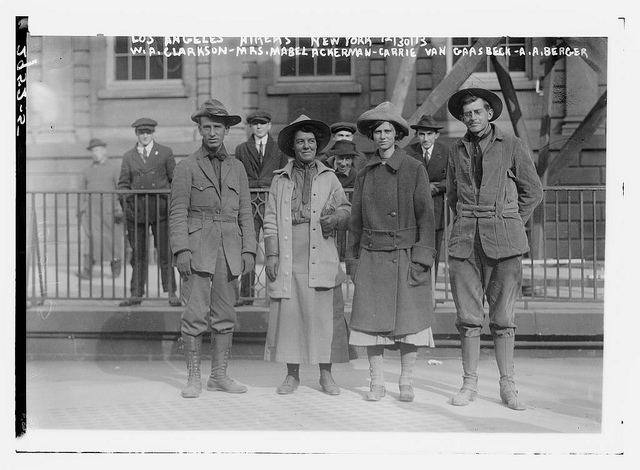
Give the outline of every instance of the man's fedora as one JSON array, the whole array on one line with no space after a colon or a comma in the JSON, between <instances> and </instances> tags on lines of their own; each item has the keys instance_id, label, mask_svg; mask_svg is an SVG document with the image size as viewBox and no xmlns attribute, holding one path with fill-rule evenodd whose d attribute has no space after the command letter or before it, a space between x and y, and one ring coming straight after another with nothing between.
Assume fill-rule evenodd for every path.
<instances>
[{"instance_id":1,"label":"man's fedora","mask_svg":"<svg viewBox=\"0 0 640 470\"><path fill-rule=\"evenodd\" d=\"M97 138L92 138L87 148L89 150L90 150L95 147L106 147L107 145L106 143L101 140Z\"/></svg>"},{"instance_id":2,"label":"man's fedora","mask_svg":"<svg viewBox=\"0 0 640 470\"><path fill-rule=\"evenodd\" d=\"M438 131L444 127L439 125L438 125L431 115L423 115L420 119L415 125L410 125L411 128L416 130L419 128L429 129Z\"/></svg>"},{"instance_id":3,"label":"man's fedora","mask_svg":"<svg viewBox=\"0 0 640 470\"><path fill-rule=\"evenodd\" d=\"M467 88L458 91L451 96L448 101L448 109L452 116L461 121L462 109L462 100L468 96L480 98L484 99L490 106L493 110L493 117L488 121L494 121L500 116L503 106L501 99L494 93L488 90L479 88Z\"/></svg>"},{"instance_id":4,"label":"man's fedora","mask_svg":"<svg viewBox=\"0 0 640 470\"><path fill-rule=\"evenodd\" d=\"M373 109L364 112L358 119L356 124L358 129L362 134L367 135L369 129L375 122L382 121L387 121L396 124L403 130L405 135L408 135L409 131L409 127L406 121L391 102L385 101Z\"/></svg>"},{"instance_id":5,"label":"man's fedora","mask_svg":"<svg viewBox=\"0 0 640 470\"><path fill-rule=\"evenodd\" d=\"M290 124L283 128L278 135L278 146L282 152L291 157L295 157L295 152L290 144L290 140L300 128L308 124L318 130L318 135L316 135L317 143L316 154L319 154L327 145L330 141L331 137L331 131L329 125L322 121L312 119L303 114L300 116Z\"/></svg>"},{"instance_id":6,"label":"man's fedora","mask_svg":"<svg viewBox=\"0 0 640 470\"><path fill-rule=\"evenodd\" d=\"M347 140L341 140L334 143L333 147L331 148L331 152L332 156L355 157L359 154L356 149L356 145L354 142Z\"/></svg>"},{"instance_id":7,"label":"man's fedora","mask_svg":"<svg viewBox=\"0 0 640 470\"><path fill-rule=\"evenodd\" d=\"M202 117L206 117L223 122L228 127L236 125L242 121L242 118L238 115L230 115L223 104L219 101L215 99L209 99L204 102L200 108L191 115L191 120L199 124L199 119Z\"/></svg>"}]
</instances>

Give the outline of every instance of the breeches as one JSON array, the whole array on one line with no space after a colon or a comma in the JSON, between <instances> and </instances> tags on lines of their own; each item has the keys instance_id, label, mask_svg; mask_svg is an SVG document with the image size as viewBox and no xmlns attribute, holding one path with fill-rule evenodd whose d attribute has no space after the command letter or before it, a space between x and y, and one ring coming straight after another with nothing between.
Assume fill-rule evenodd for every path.
<instances>
[{"instance_id":1,"label":"breeches","mask_svg":"<svg viewBox=\"0 0 640 470\"><path fill-rule=\"evenodd\" d=\"M209 325L212 332L223 333L232 331L236 322L236 314L234 306L235 300L235 286L237 282L237 277L232 275L229 269L223 252L220 250L217 258L214 276L208 273L194 272L183 282L182 291L182 299L186 307L182 314L181 333L192 336L198 336L206 332Z\"/></svg>"},{"instance_id":2,"label":"breeches","mask_svg":"<svg viewBox=\"0 0 640 470\"><path fill-rule=\"evenodd\" d=\"M476 238L471 256L467 259L450 257L449 264L452 293L457 312L456 325L461 335L467 337L479 336L481 331L484 318L484 298L486 298L489 308L489 326L492 334L500 336L513 336L516 326L514 322L515 312L515 303L521 288L522 280L522 266L521 255L499 259L488 258L482 248L479 238Z\"/></svg>"}]
</instances>

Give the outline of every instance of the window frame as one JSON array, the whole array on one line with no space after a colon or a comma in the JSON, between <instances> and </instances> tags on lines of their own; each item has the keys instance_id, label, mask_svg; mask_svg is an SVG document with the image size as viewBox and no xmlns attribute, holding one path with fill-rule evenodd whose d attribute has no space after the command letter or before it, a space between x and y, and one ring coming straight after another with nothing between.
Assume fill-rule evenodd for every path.
<instances>
[{"instance_id":1,"label":"window frame","mask_svg":"<svg viewBox=\"0 0 640 470\"><path fill-rule=\"evenodd\" d=\"M148 98L187 97L187 89L184 83L186 62L182 56L182 78L178 79L150 79L128 80L116 80L116 71L115 36L106 36L105 47L106 62L105 71L105 88L98 91L98 99Z\"/></svg>"}]
</instances>

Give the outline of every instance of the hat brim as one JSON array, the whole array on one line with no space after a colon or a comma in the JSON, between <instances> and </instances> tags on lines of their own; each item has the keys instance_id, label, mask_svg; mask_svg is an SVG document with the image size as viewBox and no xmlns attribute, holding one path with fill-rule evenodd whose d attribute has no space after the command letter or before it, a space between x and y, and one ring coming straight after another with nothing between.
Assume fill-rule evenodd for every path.
<instances>
[{"instance_id":1,"label":"hat brim","mask_svg":"<svg viewBox=\"0 0 640 470\"><path fill-rule=\"evenodd\" d=\"M357 124L358 130L360 133L366 136L370 128L377 122L381 121L385 121L393 123L399 126L404 132L407 136L409 133L409 129L407 125L395 119L387 117L379 117L381 118L370 119L366 119L358 120Z\"/></svg>"},{"instance_id":2,"label":"hat brim","mask_svg":"<svg viewBox=\"0 0 640 470\"><path fill-rule=\"evenodd\" d=\"M94 144L96 145L92 145L85 148L88 150L90 150L96 147L105 147L105 149L107 145L105 144Z\"/></svg>"},{"instance_id":3,"label":"hat brim","mask_svg":"<svg viewBox=\"0 0 640 470\"><path fill-rule=\"evenodd\" d=\"M493 115L489 121L494 121L501 115L503 107L502 101L497 94L485 89L479 88L468 88L457 91L449 98L447 106L449 111L452 116L461 121L462 107L461 101L468 96L475 96L483 99L490 105L493 110Z\"/></svg>"},{"instance_id":4,"label":"hat brim","mask_svg":"<svg viewBox=\"0 0 640 470\"><path fill-rule=\"evenodd\" d=\"M438 131L444 128L444 126L421 125L416 124L417 125L410 125L410 128L416 130L421 128L424 129L434 130Z\"/></svg>"},{"instance_id":5,"label":"hat brim","mask_svg":"<svg viewBox=\"0 0 640 470\"><path fill-rule=\"evenodd\" d=\"M272 121L265 118L255 118L246 122L250 125L255 123L259 123L266 124Z\"/></svg>"},{"instance_id":6,"label":"hat brim","mask_svg":"<svg viewBox=\"0 0 640 470\"><path fill-rule=\"evenodd\" d=\"M288 156L295 158L295 152L292 147L287 146L291 137L302 127L306 125L310 125L316 127L320 132L321 136L316 136L317 142L316 155L322 152L329 143L331 139L331 131L329 125L322 121L311 119L305 120L297 121L283 128L278 135L277 143L280 150Z\"/></svg>"},{"instance_id":7,"label":"hat brim","mask_svg":"<svg viewBox=\"0 0 640 470\"><path fill-rule=\"evenodd\" d=\"M225 126L229 127L234 126L242 122L242 118L237 115L217 115L205 113L194 113L191 118L193 122L199 124L199 119L203 117L207 117L213 120L222 122Z\"/></svg>"},{"instance_id":8,"label":"hat brim","mask_svg":"<svg viewBox=\"0 0 640 470\"><path fill-rule=\"evenodd\" d=\"M155 132L155 127L150 126L146 126L142 125L144 126L139 126L135 128L135 130L136 132L141 131L146 131Z\"/></svg>"}]
</instances>

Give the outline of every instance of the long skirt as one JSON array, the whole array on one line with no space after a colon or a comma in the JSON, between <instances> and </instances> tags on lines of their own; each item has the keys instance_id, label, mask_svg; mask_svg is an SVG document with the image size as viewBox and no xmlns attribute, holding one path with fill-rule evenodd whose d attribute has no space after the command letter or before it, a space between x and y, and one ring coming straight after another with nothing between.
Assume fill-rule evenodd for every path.
<instances>
[{"instance_id":1,"label":"long skirt","mask_svg":"<svg viewBox=\"0 0 640 470\"><path fill-rule=\"evenodd\" d=\"M309 288L309 224L293 225L292 244L292 269L291 294L290 298L271 299L268 329L264 357L266 361L297 364L342 363L349 362L347 325L344 313L344 302L340 284L334 288Z\"/></svg>"}]
</instances>

